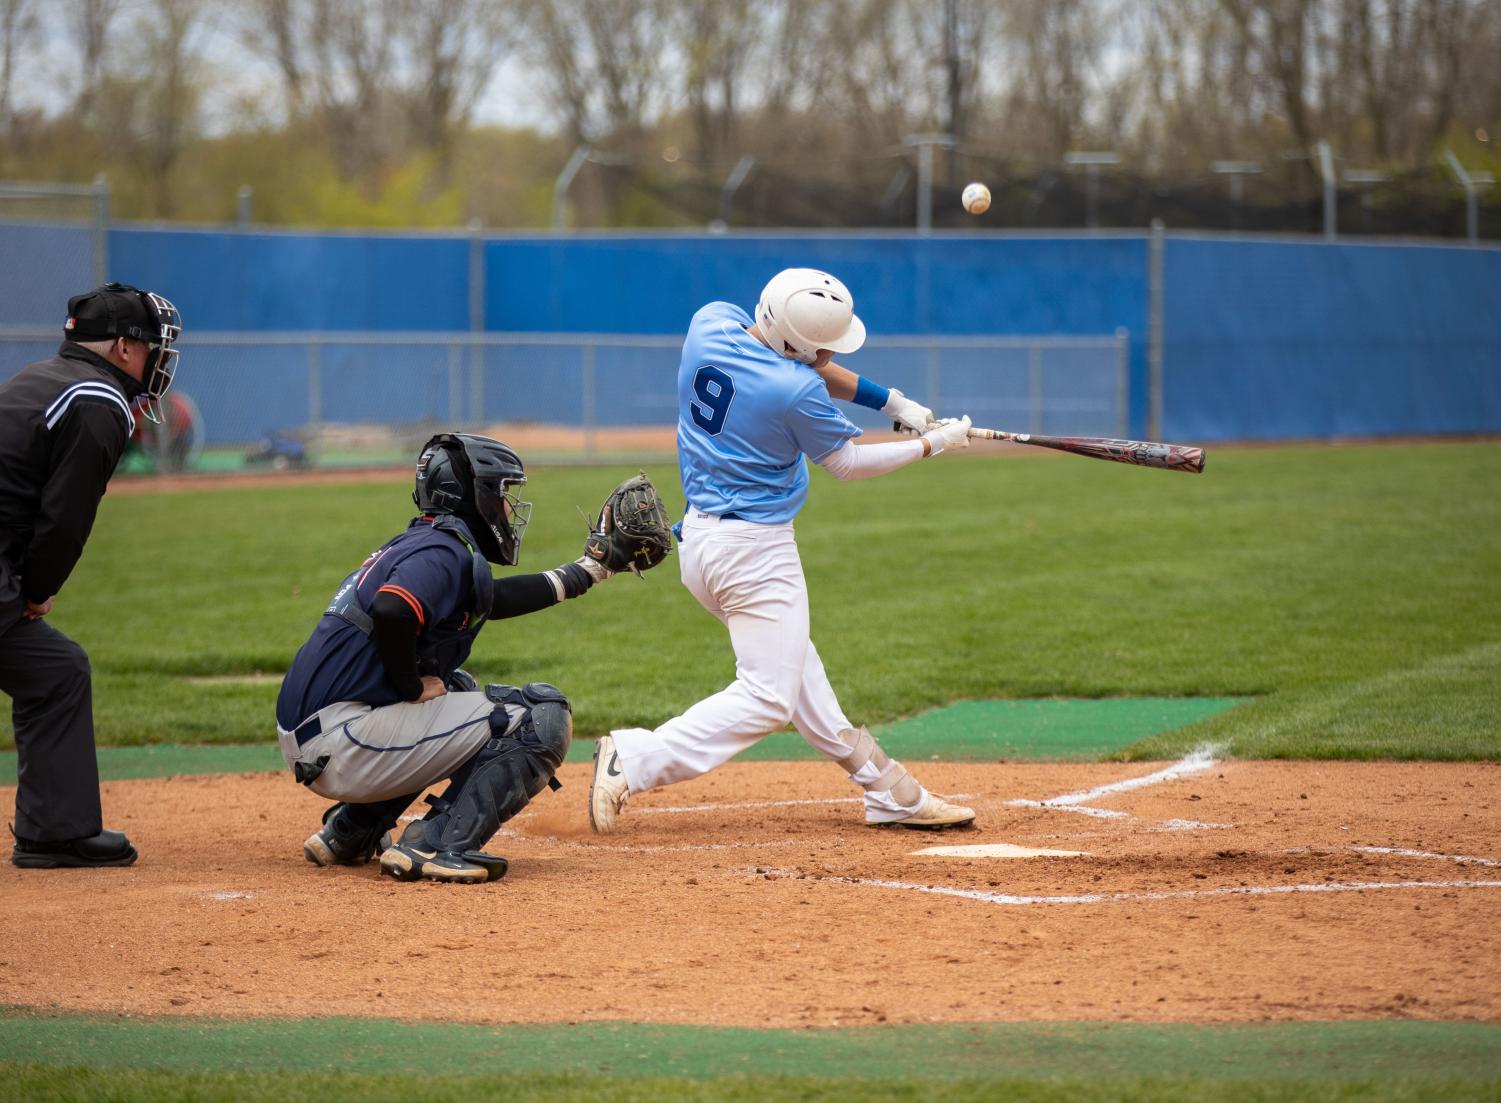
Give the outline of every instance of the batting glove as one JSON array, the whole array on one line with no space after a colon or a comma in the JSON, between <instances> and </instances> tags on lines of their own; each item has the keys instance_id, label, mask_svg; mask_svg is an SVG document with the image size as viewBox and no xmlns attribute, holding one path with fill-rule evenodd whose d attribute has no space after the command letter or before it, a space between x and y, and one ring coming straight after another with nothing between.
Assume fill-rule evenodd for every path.
<instances>
[{"instance_id":1,"label":"batting glove","mask_svg":"<svg viewBox=\"0 0 1501 1103\"><path fill-rule=\"evenodd\" d=\"M933 411L908 398L895 388L890 388L888 401L881 412L893 419L895 428L921 433L928 429L933 420Z\"/></svg>"},{"instance_id":2,"label":"batting glove","mask_svg":"<svg viewBox=\"0 0 1501 1103\"><path fill-rule=\"evenodd\" d=\"M951 418L939 420L929 432L923 433L923 439L927 440L932 454L936 455L944 451L967 448L970 442L968 434L972 424L970 417L966 415L956 419Z\"/></svg>"}]
</instances>

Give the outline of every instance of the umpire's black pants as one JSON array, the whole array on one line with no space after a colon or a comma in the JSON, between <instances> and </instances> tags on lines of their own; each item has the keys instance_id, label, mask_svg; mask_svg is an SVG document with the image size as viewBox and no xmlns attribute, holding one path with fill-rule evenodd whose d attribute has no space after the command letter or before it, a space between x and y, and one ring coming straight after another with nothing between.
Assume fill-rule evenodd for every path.
<instances>
[{"instance_id":1,"label":"umpire's black pants","mask_svg":"<svg viewBox=\"0 0 1501 1103\"><path fill-rule=\"evenodd\" d=\"M26 620L24 598L0 601L0 691L12 698L12 715L18 754L18 781L14 834L33 841L57 841L95 835L103 828L92 714L91 670L84 648L42 620Z\"/></svg>"}]
</instances>

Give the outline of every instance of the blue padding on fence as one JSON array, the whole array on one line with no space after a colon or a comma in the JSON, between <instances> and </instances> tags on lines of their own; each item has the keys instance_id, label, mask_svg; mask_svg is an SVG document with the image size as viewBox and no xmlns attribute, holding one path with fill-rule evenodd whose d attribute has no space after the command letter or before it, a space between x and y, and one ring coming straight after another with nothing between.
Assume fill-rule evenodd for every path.
<instances>
[{"instance_id":1,"label":"blue padding on fence","mask_svg":"<svg viewBox=\"0 0 1501 1103\"><path fill-rule=\"evenodd\" d=\"M1164 437L1194 441L1404 434L1493 432L1501 429L1501 249L1169 238L1165 255Z\"/></svg>"},{"instance_id":2,"label":"blue padding on fence","mask_svg":"<svg viewBox=\"0 0 1501 1103\"><path fill-rule=\"evenodd\" d=\"M171 230L134 228L109 231L109 265L112 278L160 291L176 302L188 326L200 330L454 331L468 329L468 242L461 238Z\"/></svg>"},{"instance_id":3,"label":"blue padding on fence","mask_svg":"<svg viewBox=\"0 0 1501 1103\"><path fill-rule=\"evenodd\" d=\"M852 236L707 236L500 238L486 242L486 317L490 330L677 334L702 304L720 298L752 310L766 281L783 267L810 266L830 270L849 286L871 334L996 334L1107 335L1122 327L1144 334L1146 237Z\"/></svg>"}]
</instances>

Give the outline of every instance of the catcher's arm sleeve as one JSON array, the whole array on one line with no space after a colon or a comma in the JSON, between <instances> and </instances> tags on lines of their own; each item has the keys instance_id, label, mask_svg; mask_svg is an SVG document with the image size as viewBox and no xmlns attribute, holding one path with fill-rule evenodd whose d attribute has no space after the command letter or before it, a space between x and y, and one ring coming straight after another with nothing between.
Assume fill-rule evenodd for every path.
<instances>
[{"instance_id":1,"label":"catcher's arm sleeve","mask_svg":"<svg viewBox=\"0 0 1501 1103\"><path fill-rule=\"evenodd\" d=\"M370 610L372 625L370 637L387 675L402 700L415 701L422 695L422 684L418 669L416 644L421 625L421 615L410 602L394 592L383 590L375 595Z\"/></svg>"},{"instance_id":2,"label":"catcher's arm sleeve","mask_svg":"<svg viewBox=\"0 0 1501 1103\"><path fill-rule=\"evenodd\" d=\"M587 569L575 561L542 573L514 576L495 581L490 619L506 619L538 611L570 598L580 596L594 584L595 579Z\"/></svg>"},{"instance_id":3,"label":"catcher's arm sleeve","mask_svg":"<svg viewBox=\"0 0 1501 1103\"><path fill-rule=\"evenodd\" d=\"M920 439L860 445L849 442L831 452L817 462L840 480L855 480L873 477L888 473L925 457L929 449L927 442Z\"/></svg>"}]
</instances>

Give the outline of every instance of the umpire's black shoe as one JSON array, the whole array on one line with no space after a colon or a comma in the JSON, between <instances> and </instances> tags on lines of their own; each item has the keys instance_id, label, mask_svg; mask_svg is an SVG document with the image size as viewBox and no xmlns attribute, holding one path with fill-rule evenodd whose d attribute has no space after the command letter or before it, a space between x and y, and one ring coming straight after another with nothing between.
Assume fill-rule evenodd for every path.
<instances>
[{"instance_id":1,"label":"umpire's black shoe","mask_svg":"<svg viewBox=\"0 0 1501 1103\"><path fill-rule=\"evenodd\" d=\"M138 853L124 833L103 829L97 835L61 841L35 841L16 836L12 857L13 865L24 868L71 868L128 866L136 861Z\"/></svg>"}]
</instances>

